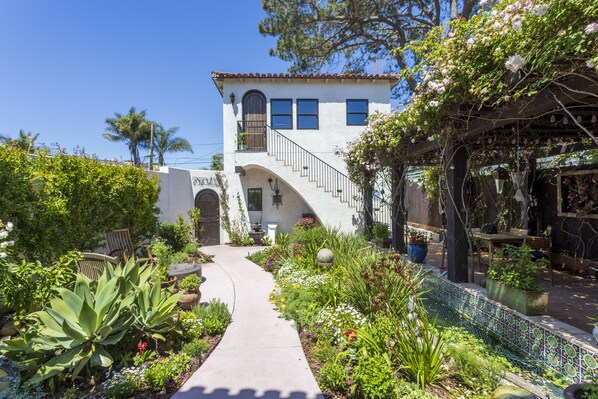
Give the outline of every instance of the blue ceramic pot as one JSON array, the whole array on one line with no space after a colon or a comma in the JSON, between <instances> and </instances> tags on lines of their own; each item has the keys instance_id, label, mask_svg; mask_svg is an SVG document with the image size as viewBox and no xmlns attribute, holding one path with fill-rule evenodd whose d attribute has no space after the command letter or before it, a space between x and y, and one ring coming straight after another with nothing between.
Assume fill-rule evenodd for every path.
<instances>
[{"instance_id":1,"label":"blue ceramic pot","mask_svg":"<svg viewBox=\"0 0 598 399\"><path fill-rule=\"evenodd\" d=\"M419 263L423 262L427 255L428 249L427 245L408 244L408 254L410 258L413 262Z\"/></svg>"}]
</instances>

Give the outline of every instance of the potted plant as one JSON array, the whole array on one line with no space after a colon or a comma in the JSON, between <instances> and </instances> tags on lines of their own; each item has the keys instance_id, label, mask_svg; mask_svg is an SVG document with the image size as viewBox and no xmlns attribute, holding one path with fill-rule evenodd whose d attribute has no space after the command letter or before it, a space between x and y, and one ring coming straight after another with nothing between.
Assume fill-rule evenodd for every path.
<instances>
[{"instance_id":1,"label":"potted plant","mask_svg":"<svg viewBox=\"0 0 598 399\"><path fill-rule=\"evenodd\" d=\"M531 248L525 244L519 247L507 246L502 251L497 251L493 257L493 261L488 271L486 285L488 298L499 302L526 315L542 315L547 313L548 297L548 292L540 290L538 283L538 275L542 267L547 264L547 260L543 258L534 260Z\"/></svg>"},{"instance_id":2,"label":"potted plant","mask_svg":"<svg viewBox=\"0 0 598 399\"><path fill-rule=\"evenodd\" d=\"M598 399L598 384L594 383L577 383L569 386L565 388L563 395L564 399Z\"/></svg>"},{"instance_id":3,"label":"potted plant","mask_svg":"<svg viewBox=\"0 0 598 399\"><path fill-rule=\"evenodd\" d=\"M408 254L412 262L420 263L424 261L427 255L429 239L427 234L421 232L415 231L410 231L409 235Z\"/></svg>"},{"instance_id":4,"label":"potted plant","mask_svg":"<svg viewBox=\"0 0 598 399\"><path fill-rule=\"evenodd\" d=\"M376 223L372 230L372 234L374 238L377 245L386 248L390 247L391 240L389 239L390 231L387 225L383 223Z\"/></svg>"},{"instance_id":5,"label":"potted plant","mask_svg":"<svg viewBox=\"0 0 598 399\"><path fill-rule=\"evenodd\" d=\"M190 309L198 303L201 297L201 294L199 290L201 282L201 278L197 274L193 274L186 277L178 282L178 287L183 293L179 301L180 304L183 309Z\"/></svg>"},{"instance_id":6,"label":"potted plant","mask_svg":"<svg viewBox=\"0 0 598 399\"><path fill-rule=\"evenodd\" d=\"M246 148L246 143L247 133L243 131L238 131L237 136L237 137L238 150L245 150Z\"/></svg>"},{"instance_id":7,"label":"potted plant","mask_svg":"<svg viewBox=\"0 0 598 399\"><path fill-rule=\"evenodd\" d=\"M553 229L549 226L538 236L527 236L525 240L526 244L535 249L542 249L550 252L552 245L551 230Z\"/></svg>"}]
</instances>

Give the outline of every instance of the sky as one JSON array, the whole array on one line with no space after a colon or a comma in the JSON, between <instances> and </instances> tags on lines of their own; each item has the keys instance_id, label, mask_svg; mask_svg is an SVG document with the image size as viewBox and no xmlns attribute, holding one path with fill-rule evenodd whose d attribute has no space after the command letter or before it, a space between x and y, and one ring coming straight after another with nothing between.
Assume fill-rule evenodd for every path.
<instances>
[{"instance_id":1,"label":"sky","mask_svg":"<svg viewBox=\"0 0 598 399\"><path fill-rule=\"evenodd\" d=\"M238 72L286 72L290 64L268 54L268 49L275 46L275 38L262 36L258 31L258 24L265 16L260 0L142 0L109 0L93 1L71 0L0 0L0 133L15 138L20 130L39 134L38 142L50 145L55 143L70 152L77 146L102 159L130 160L127 144L110 142L101 135L105 132L105 119L117 113L126 114L133 105L138 111L146 109L148 119L161 123L166 128L179 126L178 135L187 139L192 144L194 153L174 153L166 156L166 163L171 166L191 169L209 167L212 154L222 152L222 99L211 78L211 71Z\"/></svg>"}]
</instances>

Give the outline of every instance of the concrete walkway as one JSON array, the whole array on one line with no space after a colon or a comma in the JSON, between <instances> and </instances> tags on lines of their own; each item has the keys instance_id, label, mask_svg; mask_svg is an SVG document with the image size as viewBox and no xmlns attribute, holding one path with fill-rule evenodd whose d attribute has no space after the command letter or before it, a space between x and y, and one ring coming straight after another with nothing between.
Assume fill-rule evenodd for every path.
<instances>
[{"instance_id":1,"label":"concrete walkway","mask_svg":"<svg viewBox=\"0 0 598 399\"><path fill-rule=\"evenodd\" d=\"M173 397L173 399L245 399L255 398L272 399L324 399L305 358L296 330L290 322L280 318L269 301L269 295L275 284L271 275L246 259L249 248L221 246L202 247L205 253L215 255L214 262L203 266L202 303L218 297L228 304L232 314L232 321L219 344L206 361L189 379Z\"/></svg>"}]
</instances>

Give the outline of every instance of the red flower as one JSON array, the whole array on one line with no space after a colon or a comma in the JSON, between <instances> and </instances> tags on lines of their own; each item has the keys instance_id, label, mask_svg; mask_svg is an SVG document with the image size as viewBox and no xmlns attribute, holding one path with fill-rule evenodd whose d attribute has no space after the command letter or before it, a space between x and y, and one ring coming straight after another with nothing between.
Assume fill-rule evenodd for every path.
<instances>
[{"instance_id":1,"label":"red flower","mask_svg":"<svg viewBox=\"0 0 598 399\"><path fill-rule=\"evenodd\" d=\"M147 349L148 344L149 343L140 341L137 346L138 354L142 355L141 354Z\"/></svg>"},{"instance_id":2,"label":"red flower","mask_svg":"<svg viewBox=\"0 0 598 399\"><path fill-rule=\"evenodd\" d=\"M350 341L348 342L353 342L355 341L357 332L351 328L343 333L347 338Z\"/></svg>"}]
</instances>

